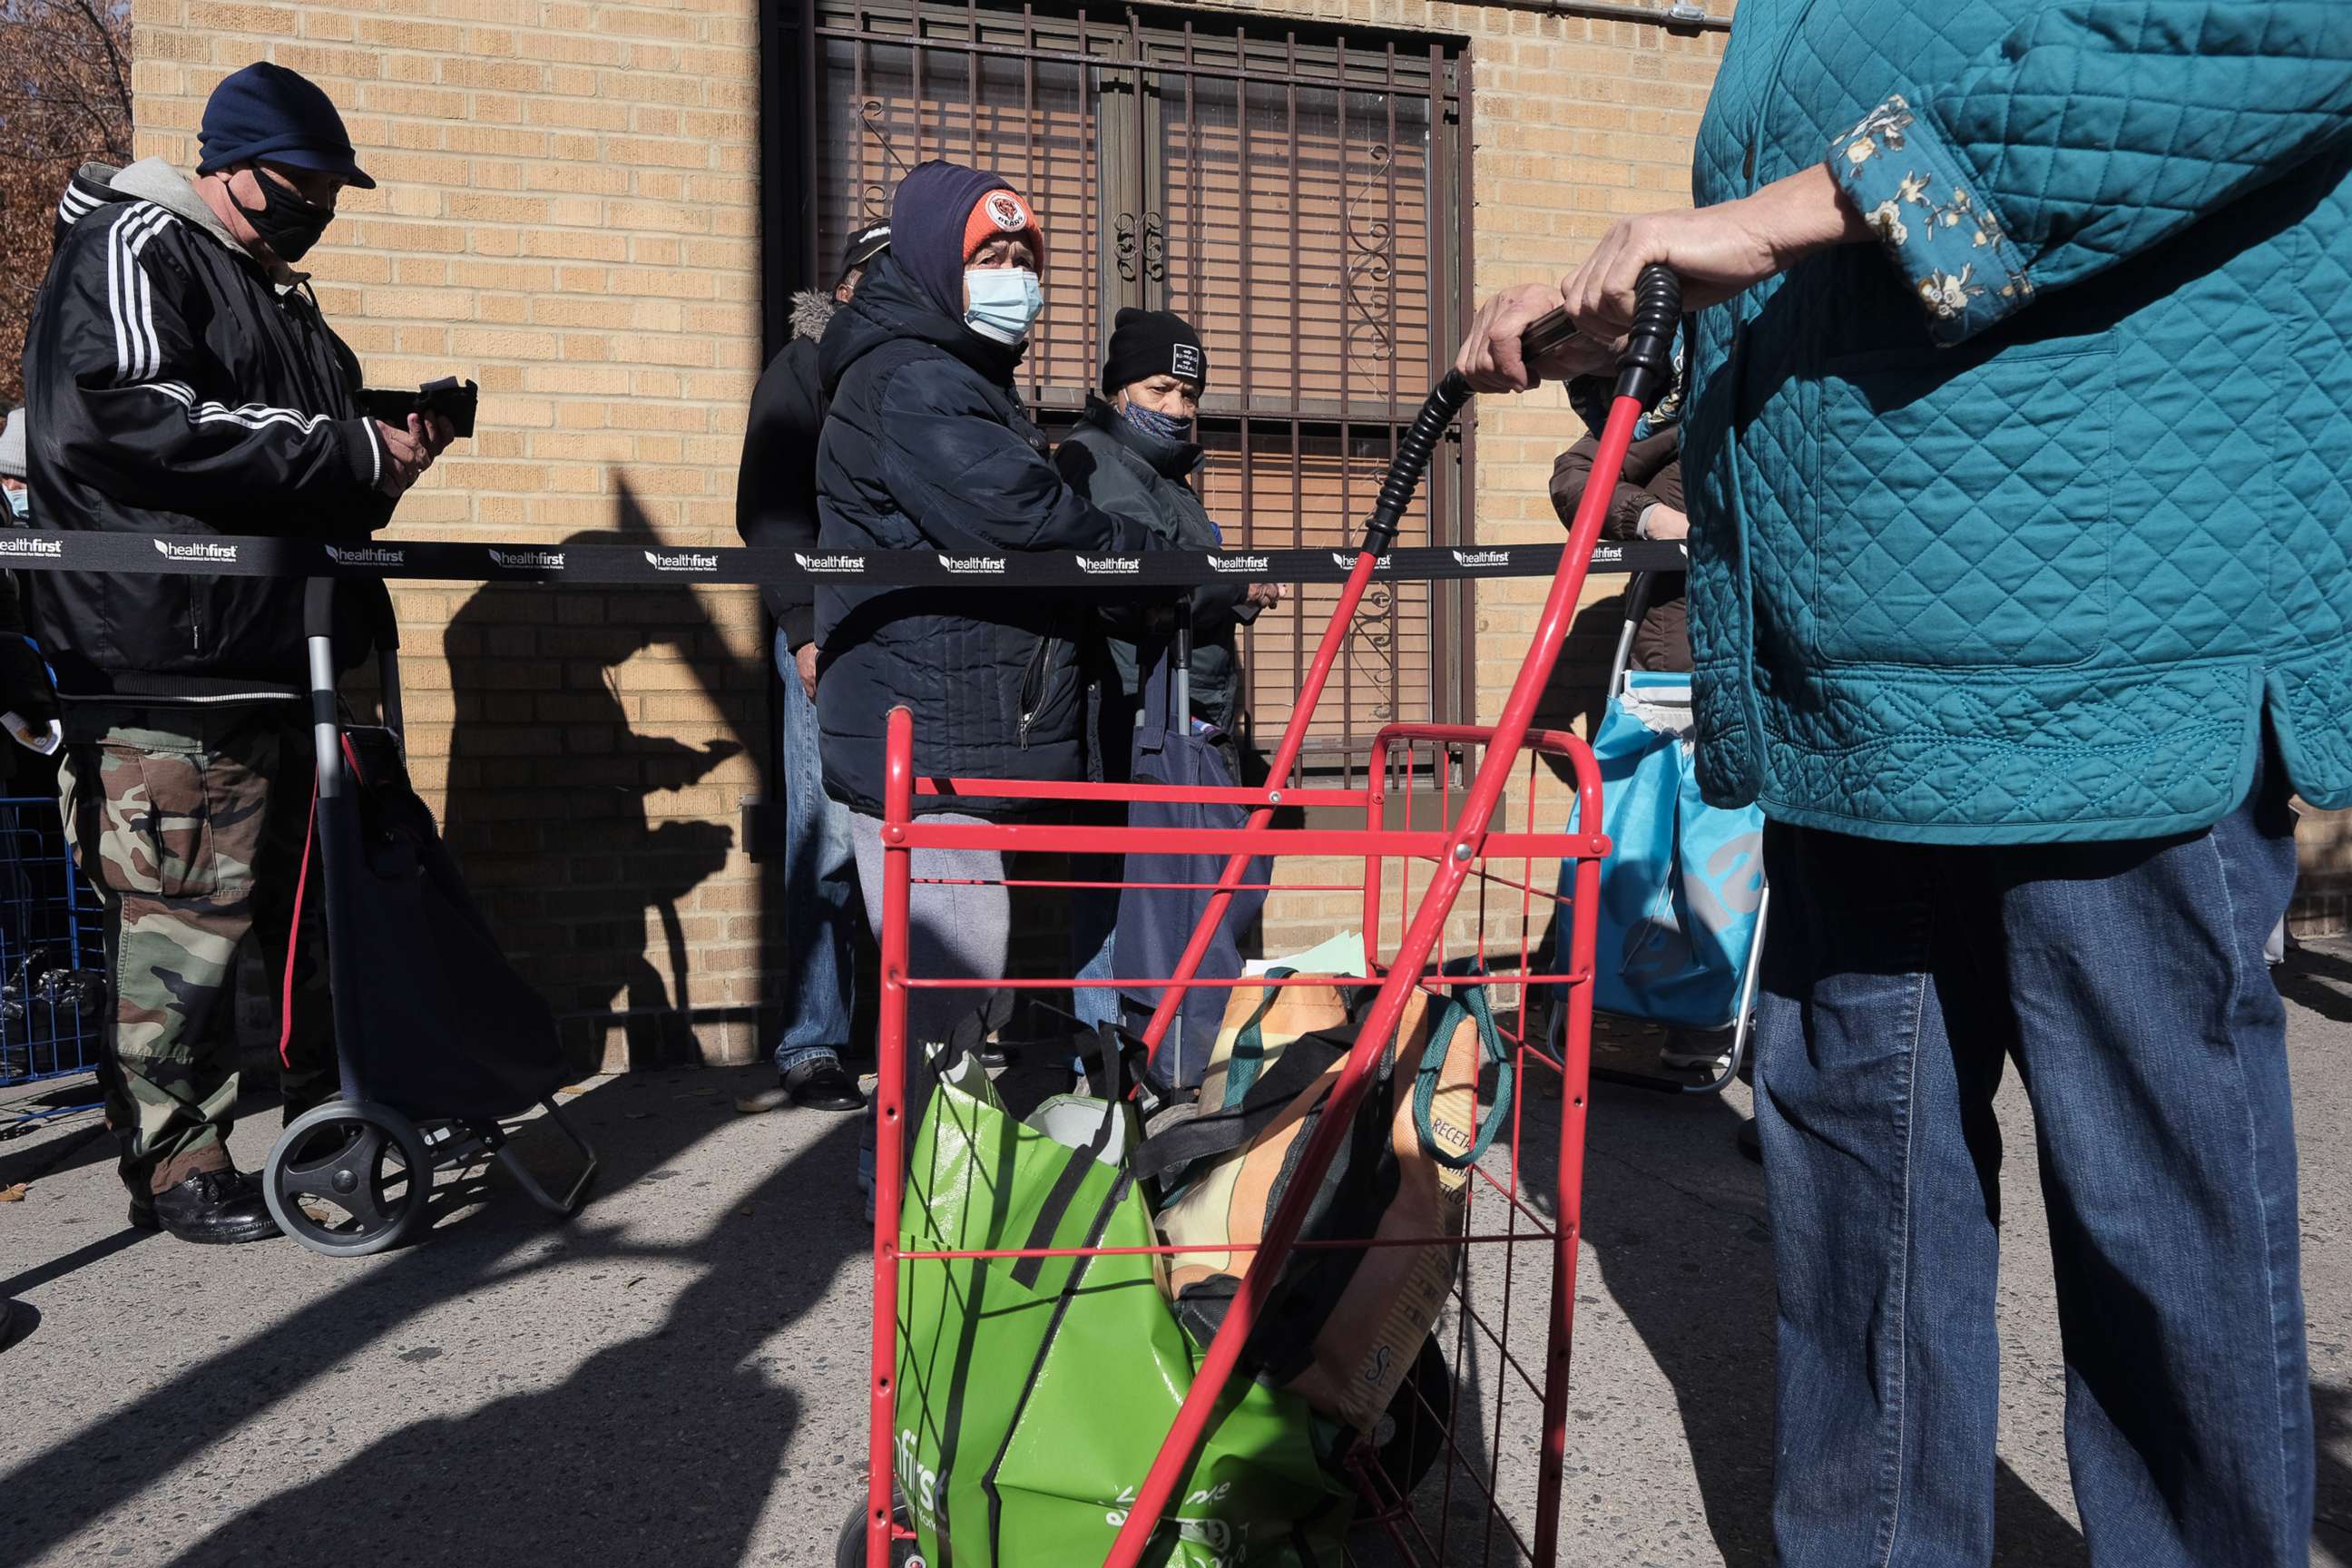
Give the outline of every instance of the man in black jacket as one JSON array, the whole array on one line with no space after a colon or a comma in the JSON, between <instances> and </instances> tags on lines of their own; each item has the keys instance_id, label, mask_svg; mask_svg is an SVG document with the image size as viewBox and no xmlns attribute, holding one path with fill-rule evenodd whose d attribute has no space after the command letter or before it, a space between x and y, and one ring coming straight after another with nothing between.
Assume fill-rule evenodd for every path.
<instances>
[{"instance_id":1,"label":"man in black jacket","mask_svg":"<svg viewBox=\"0 0 2352 1568\"><path fill-rule=\"evenodd\" d=\"M774 624L774 655L781 678L776 773L784 812L783 911L787 975L782 1006L783 1026L774 1053L779 1089L745 1105L784 1100L799 1106L842 1112L864 1109L865 1098L839 1058L852 1029L853 921L860 919L847 811L824 792L815 712L817 662L813 588L803 583L763 584L762 596ZM807 552L818 543L815 466L826 405L818 373L817 343L835 311L851 300L866 267L890 242L884 222L861 227L850 237L833 292L802 291L792 301L793 339L761 374L751 405L737 495L738 529L747 545Z\"/></svg>"},{"instance_id":2,"label":"man in black jacket","mask_svg":"<svg viewBox=\"0 0 2352 1568\"><path fill-rule=\"evenodd\" d=\"M330 224L341 188L372 186L326 94L292 70L259 63L226 78L205 107L194 180L152 159L121 171L86 166L64 195L58 246L31 321L24 370L34 439L30 475L37 525L152 535L167 558L221 559L216 534L257 533L359 541L388 521L394 504L452 436L438 418L384 426L362 412L357 359L324 322L297 263ZM256 1186L235 1170L225 1144L239 1088L227 1013L237 943L257 921L275 983L282 984L308 801L300 581L268 578L43 574L34 599L35 629L57 672L68 747L60 802L81 868L101 890L117 995L110 1030L110 1107L135 1224L200 1242L247 1242L277 1232ZM318 943L305 933L288 1087L289 1110L324 1092L327 1028ZM347 637L338 651L357 658L365 645Z\"/></svg>"}]
</instances>

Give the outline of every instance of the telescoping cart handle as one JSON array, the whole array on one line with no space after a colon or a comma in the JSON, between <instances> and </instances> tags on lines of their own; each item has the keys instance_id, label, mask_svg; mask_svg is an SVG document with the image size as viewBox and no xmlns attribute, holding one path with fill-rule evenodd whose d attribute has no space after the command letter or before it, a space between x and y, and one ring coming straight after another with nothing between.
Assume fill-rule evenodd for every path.
<instances>
[{"instance_id":1,"label":"telescoping cart handle","mask_svg":"<svg viewBox=\"0 0 2352 1568\"><path fill-rule=\"evenodd\" d=\"M1591 477L1546 600L1530 652L1515 680L1451 834L1453 850L1439 859L1311 1136L1197 1370L1193 1384L1119 1531L1105 1568L1137 1568L1239 1364L1242 1352L1299 1235L1307 1210L1341 1142L1349 1137L1374 1067L1393 1035L1486 835L1566 638L1607 503L1639 416L1662 395L1672 379L1671 347L1681 316L1679 282L1669 269L1645 268L1637 283L1635 315ZM1385 547L1415 491L1438 439L1472 394L1458 371L1441 380L1399 447L1367 531L1366 554ZM1235 856L1158 1008L1148 1038L1156 1047L1238 879L1245 857ZM1547 1568L1557 1559L1558 1480L1565 1456L1549 1436L1539 1463L1553 1484L1540 1490L1533 1560ZM1321 683L1310 679L1285 735L1273 779L1284 780ZM1559 1431L1567 1392L1565 1363L1547 1369L1546 1433ZM1533 324L1556 347L1574 323L1548 317ZM1317 662L1324 671L1346 623L1338 617ZM1553 1311L1564 1313L1573 1279L1555 1279ZM1575 1173L1562 1169L1563 1202L1570 1201ZM1349 585L1360 589L1370 563L1360 561ZM1598 896L1597 878L1578 897Z\"/></svg>"},{"instance_id":2,"label":"telescoping cart handle","mask_svg":"<svg viewBox=\"0 0 2352 1568\"><path fill-rule=\"evenodd\" d=\"M333 647L338 579L314 576L306 582L303 615L311 717L319 744L321 785L324 790L331 768L340 773L340 746L329 731L316 727L337 725L336 682L338 665ZM384 726L404 748L398 622L389 595L380 582L362 584L362 599L370 617L379 668L379 683Z\"/></svg>"}]
</instances>

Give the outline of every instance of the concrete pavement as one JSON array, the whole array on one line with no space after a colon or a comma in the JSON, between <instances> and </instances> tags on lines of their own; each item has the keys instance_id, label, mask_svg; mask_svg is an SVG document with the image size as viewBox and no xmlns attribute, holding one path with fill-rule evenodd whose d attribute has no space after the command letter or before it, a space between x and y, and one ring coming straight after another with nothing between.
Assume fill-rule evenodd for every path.
<instances>
[{"instance_id":1,"label":"concrete pavement","mask_svg":"<svg viewBox=\"0 0 2352 1568\"><path fill-rule=\"evenodd\" d=\"M0 1143L0 1188L30 1178L24 1202L0 1205L0 1289L39 1313L31 1334L0 1360L0 1566L383 1563L488 1560L507 1568L576 1568L608 1563L824 1565L862 1485L866 1246L852 1184L857 1122L804 1113L738 1116L731 1100L766 1079L742 1069L631 1075L590 1083L575 1103L606 1160L599 1194L576 1223L549 1225L498 1176L446 1179L436 1227L425 1244L365 1262L329 1262L283 1242L236 1249L194 1248L126 1230L108 1150L68 1126ZM1604 1088L1593 1100L1570 1439L1568 1561L1633 1565L1766 1567L1770 1413L1769 1236L1758 1173L1731 1147L1745 1097L1696 1102ZM2323 1461L2315 1563L2352 1565L2352 1169L2342 1130L2352 1118L2352 942L2313 947L2286 972L2303 1158L2305 1278ZM2060 1417L2063 1392L2043 1223L2022 1096L2011 1079L2003 1095L2009 1133L2000 1562L2044 1568L2086 1562L2066 1487ZM239 1161L257 1167L277 1128L275 1111L258 1107L235 1139ZM521 1141L526 1157L556 1167L561 1146L535 1127Z\"/></svg>"}]
</instances>

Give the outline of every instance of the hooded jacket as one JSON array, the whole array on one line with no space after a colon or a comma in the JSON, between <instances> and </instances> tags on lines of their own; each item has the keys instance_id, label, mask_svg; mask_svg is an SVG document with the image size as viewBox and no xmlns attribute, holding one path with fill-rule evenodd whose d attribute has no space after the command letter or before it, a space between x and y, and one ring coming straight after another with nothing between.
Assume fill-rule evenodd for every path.
<instances>
[{"instance_id":1,"label":"hooded jacket","mask_svg":"<svg viewBox=\"0 0 2352 1568\"><path fill-rule=\"evenodd\" d=\"M912 710L918 773L1075 780L1089 773L1089 658L1096 608L1084 595L1036 592L1009 582L1007 555L1032 549L1130 552L1153 547L1150 530L1090 504L1062 480L1012 381L1022 353L979 337L926 293L905 268L906 243L896 237L828 327L819 351L821 379L830 402L816 468L821 544L829 549L932 549L971 577L971 587L913 589L820 588L816 598L822 752L827 791L863 813L880 813L885 723L894 706ZM1010 812L1018 803L916 797L918 809Z\"/></svg>"},{"instance_id":2,"label":"hooded jacket","mask_svg":"<svg viewBox=\"0 0 2352 1568\"><path fill-rule=\"evenodd\" d=\"M793 337L760 377L750 406L736 499L738 531L746 545L805 551L817 543L816 457L824 418L825 399L818 371L818 342L838 307L830 292L804 290L793 294L790 316ZM806 644L814 637L814 591L806 583L762 584L762 601L792 648Z\"/></svg>"},{"instance_id":3,"label":"hooded jacket","mask_svg":"<svg viewBox=\"0 0 2352 1568\"><path fill-rule=\"evenodd\" d=\"M1204 460L1199 445L1157 439L1127 422L1108 401L1093 396L1081 424L1059 445L1055 464L1074 489L1097 506L1138 521L1169 547L1210 552L1223 548L1222 537L1189 480ZM1192 595L1192 647L1189 680L1192 712L1224 730L1232 730L1240 690L1234 627L1257 617L1241 585L1215 584L1200 586ZM1111 611L1107 646L1125 700L1131 704L1138 696L1137 606L1122 605Z\"/></svg>"},{"instance_id":4,"label":"hooded jacket","mask_svg":"<svg viewBox=\"0 0 2352 1568\"><path fill-rule=\"evenodd\" d=\"M327 325L302 279L281 283L235 240L181 174L158 158L121 170L86 164L60 203L56 249L30 323L24 371L33 446L29 478L36 527L200 537L228 532L360 540L389 521L394 502L378 490L385 456L358 399L362 374L355 356ZM31 593L32 623L66 696L210 701L291 691L304 682L300 581L295 579L41 573ZM348 661L364 653L369 614L357 593L344 593L337 648Z\"/></svg>"}]
</instances>

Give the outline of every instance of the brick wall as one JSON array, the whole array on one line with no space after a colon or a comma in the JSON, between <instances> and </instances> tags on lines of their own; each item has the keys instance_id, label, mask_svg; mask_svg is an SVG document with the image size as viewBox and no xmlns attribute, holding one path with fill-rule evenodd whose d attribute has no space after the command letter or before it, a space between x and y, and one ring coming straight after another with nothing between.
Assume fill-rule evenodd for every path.
<instances>
[{"instance_id":1,"label":"brick wall","mask_svg":"<svg viewBox=\"0 0 2352 1568\"><path fill-rule=\"evenodd\" d=\"M301 68L333 94L381 190L352 193L315 263L322 302L383 385L462 371L485 387L478 438L448 456L404 505L394 533L543 542L621 531L674 546L731 542L733 476L758 351L755 1L415 0L283 5L221 0L134 0L140 152L190 163L202 100L221 75L257 58ZM736 803L757 787L767 708L761 615L750 591L699 588L595 591L444 585L401 593L416 770L517 958L610 1063L676 1056L748 1059L768 963L761 879L733 840ZM1685 202L1690 146L1724 35L1419 0L1210 5L1467 37L1474 59L1475 278L1478 292L1565 272L1618 216ZM1560 535L1545 494L1551 459L1580 426L1554 390L1477 410L1480 539L1543 542ZM1476 598L1478 716L1492 719L1524 654L1539 583L1483 584ZM1545 717L1564 722L1588 707L1614 632L1613 581L1593 582ZM2341 929L2352 880L2352 830L2341 816L2305 826L2314 875L2301 925ZM1285 952L1360 920L1354 895L1292 892L1269 907L1265 949ZM1348 868L1304 862L1298 880L1340 881ZM1564 803L1546 777L1538 817L1559 821ZM1488 921L1497 941L1515 936L1515 908Z\"/></svg>"},{"instance_id":2,"label":"brick wall","mask_svg":"<svg viewBox=\"0 0 2352 1568\"><path fill-rule=\"evenodd\" d=\"M351 193L314 262L320 301L382 385L409 384L454 371L479 379L484 394L477 439L453 449L402 506L394 533L545 542L620 531L673 546L733 542L731 499L745 405L758 367L755 15L751 0L667 0L643 6L571 0L411 0L282 5L201 0L135 0L138 151L191 165L203 100L221 75L259 58L303 70L334 97L379 190ZM401 592L414 766L510 950L566 1016L573 1037L615 1061L670 1055L745 1059L756 1047L748 1014L761 993L761 881L733 839L737 799L755 789L767 714L760 610L750 590L562 590L451 584Z\"/></svg>"}]
</instances>

